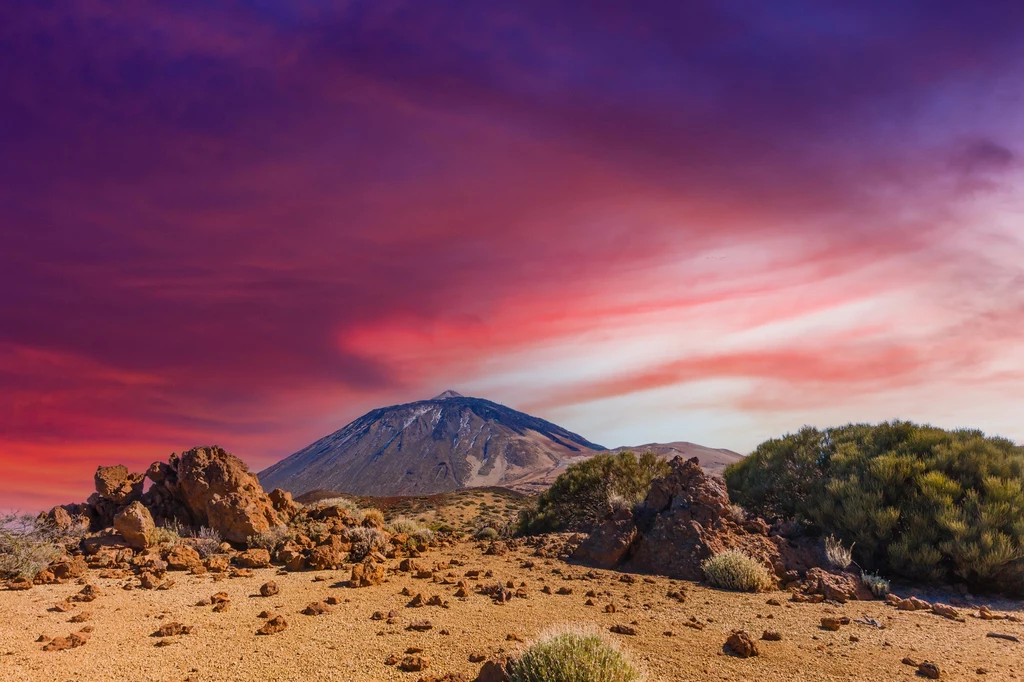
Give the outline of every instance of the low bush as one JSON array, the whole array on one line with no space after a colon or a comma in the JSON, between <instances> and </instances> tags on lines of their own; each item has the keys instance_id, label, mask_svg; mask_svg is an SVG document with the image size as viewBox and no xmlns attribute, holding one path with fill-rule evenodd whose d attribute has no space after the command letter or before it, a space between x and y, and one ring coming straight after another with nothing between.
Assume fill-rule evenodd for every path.
<instances>
[{"instance_id":1,"label":"low bush","mask_svg":"<svg viewBox=\"0 0 1024 682\"><path fill-rule=\"evenodd\" d=\"M248 536L247 539L247 546L251 549L265 549L272 555L278 550L282 548L289 539L291 539L290 530L287 525L279 525L267 531Z\"/></svg>"},{"instance_id":2,"label":"low bush","mask_svg":"<svg viewBox=\"0 0 1024 682\"><path fill-rule=\"evenodd\" d=\"M775 582L767 568L759 562L738 550L732 550L715 555L702 563L702 569L709 584L716 587L732 590L750 592L757 592L771 590Z\"/></svg>"},{"instance_id":3,"label":"low bush","mask_svg":"<svg viewBox=\"0 0 1024 682\"><path fill-rule=\"evenodd\" d=\"M0 579L8 579L22 577L32 579L50 563L62 555L67 539L63 533L51 523L41 518L22 514L11 513L0 515Z\"/></svg>"},{"instance_id":4,"label":"low bush","mask_svg":"<svg viewBox=\"0 0 1024 682\"><path fill-rule=\"evenodd\" d=\"M181 536L173 530L165 527L156 527L147 532L147 543L151 546L165 544L173 546L181 543Z\"/></svg>"},{"instance_id":5,"label":"low bush","mask_svg":"<svg viewBox=\"0 0 1024 682\"><path fill-rule=\"evenodd\" d=\"M390 544L390 539L388 535L377 528L362 527L350 528L347 535L352 543L352 549L350 555L350 559L355 562L361 561L373 552L383 552L387 550Z\"/></svg>"},{"instance_id":6,"label":"low bush","mask_svg":"<svg viewBox=\"0 0 1024 682\"><path fill-rule=\"evenodd\" d=\"M509 668L509 682L636 682L642 679L641 674L623 653L595 632L585 630L573 629L556 632L543 636L511 662Z\"/></svg>"},{"instance_id":7,"label":"low bush","mask_svg":"<svg viewBox=\"0 0 1024 682\"><path fill-rule=\"evenodd\" d=\"M615 506L633 506L644 499L653 480L667 474L670 468L668 463L651 453L645 453L638 458L631 452L601 454L569 466L555 481L550 488L539 496L534 507L520 511L516 530L517 534L528 535L558 531L588 531L607 516Z\"/></svg>"},{"instance_id":8,"label":"low bush","mask_svg":"<svg viewBox=\"0 0 1024 682\"><path fill-rule=\"evenodd\" d=\"M854 546L845 547L840 540L836 539L833 535L829 535L824 541L826 558L832 567L845 571L853 562L852 551Z\"/></svg>"},{"instance_id":9,"label":"low bush","mask_svg":"<svg viewBox=\"0 0 1024 682\"><path fill-rule=\"evenodd\" d=\"M361 524L366 527L376 528L380 529L384 527L384 515L379 509L371 508L363 511L362 515Z\"/></svg>"},{"instance_id":10,"label":"low bush","mask_svg":"<svg viewBox=\"0 0 1024 682\"><path fill-rule=\"evenodd\" d=\"M201 527L191 534L191 544L203 559L207 558L219 552L223 541L219 532L215 529L205 527Z\"/></svg>"},{"instance_id":11,"label":"low bush","mask_svg":"<svg viewBox=\"0 0 1024 682\"><path fill-rule=\"evenodd\" d=\"M396 517L386 524L386 529L393 534L398 534L403 533L413 535L424 530L428 530L424 524L415 520L404 517Z\"/></svg>"},{"instance_id":12,"label":"low bush","mask_svg":"<svg viewBox=\"0 0 1024 682\"><path fill-rule=\"evenodd\" d=\"M881 599L890 593L890 585L889 581L875 574L869 573L863 573L861 576L861 581L872 593L875 597Z\"/></svg>"},{"instance_id":13,"label":"low bush","mask_svg":"<svg viewBox=\"0 0 1024 682\"><path fill-rule=\"evenodd\" d=\"M500 538L499 532L494 528L489 526L481 528L474 533L474 538L478 540L493 541Z\"/></svg>"},{"instance_id":14,"label":"low bush","mask_svg":"<svg viewBox=\"0 0 1024 682\"><path fill-rule=\"evenodd\" d=\"M975 588L1017 595L1024 594L1024 447L974 430L948 430L897 421L875 425L854 424L822 431L808 427L795 434L763 442L754 453L726 469L726 478L732 500L770 520L799 521L824 534L831 534L853 548L852 558L866 570L918 580L951 582L962 581Z\"/></svg>"}]
</instances>

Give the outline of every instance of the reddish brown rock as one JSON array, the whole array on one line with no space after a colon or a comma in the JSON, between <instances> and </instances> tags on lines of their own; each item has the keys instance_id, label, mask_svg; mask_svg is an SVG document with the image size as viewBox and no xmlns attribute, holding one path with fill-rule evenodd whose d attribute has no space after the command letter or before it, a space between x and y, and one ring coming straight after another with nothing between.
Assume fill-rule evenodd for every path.
<instances>
[{"instance_id":1,"label":"reddish brown rock","mask_svg":"<svg viewBox=\"0 0 1024 682\"><path fill-rule=\"evenodd\" d=\"M268 495L273 507L284 520L289 520L297 514L300 508L298 504L294 502L292 495L288 492L278 488L271 491Z\"/></svg>"},{"instance_id":2,"label":"reddish brown rock","mask_svg":"<svg viewBox=\"0 0 1024 682\"><path fill-rule=\"evenodd\" d=\"M429 667L431 659L429 657L418 655L411 655L403 658L398 665L399 669L406 672L418 672L424 670Z\"/></svg>"},{"instance_id":3,"label":"reddish brown rock","mask_svg":"<svg viewBox=\"0 0 1024 682\"><path fill-rule=\"evenodd\" d=\"M285 619L281 616L275 616L264 623L262 627L257 630L257 634L262 635L267 635L279 633L286 629L288 625Z\"/></svg>"},{"instance_id":4,"label":"reddish brown rock","mask_svg":"<svg viewBox=\"0 0 1024 682\"><path fill-rule=\"evenodd\" d=\"M725 648L727 652L742 658L747 658L760 655L755 642L746 632L741 630L732 633L726 641Z\"/></svg>"},{"instance_id":5,"label":"reddish brown rock","mask_svg":"<svg viewBox=\"0 0 1024 682\"><path fill-rule=\"evenodd\" d=\"M178 622L171 622L163 625L150 636L155 637L167 637L192 634L193 627L184 625Z\"/></svg>"},{"instance_id":6,"label":"reddish brown rock","mask_svg":"<svg viewBox=\"0 0 1024 682\"><path fill-rule=\"evenodd\" d=\"M241 460L217 446L196 448L172 457L169 464L176 477L176 488L182 501L198 524L216 529L226 541L244 543L249 536L267 532L282 523L282 519L273 506L271 499L265 494L256 477Z\"/></svg>"},{"instance_id":7,"label":"reddish brown rock","mask_svg":"<svg viewBox=\"0 0 1024 682\"><path fill-rule=\"evenodd\" d=\"M678 457L672 460L669 474L653 482L647 497L633 519L628 510L620 512L597 527L575 551L574 556L584 563L636 573L655 573L688 580L703 579L702 562L713 555L732 549L740 550L774 569L777 575L783 575L788 568L781 547L791 552L788 541L764 535L762 525L737 522L723 481L704 472L696 459L684 460Z\"/></svg>"},{"instance_id":8,"label":"reddish brown rock","mask_svg":"<svg viewBox=\"0 0 1024 682\"><path fill-rule=\"evenodd\" d=\"M962 621L964 620L963 616L953 607L946 604L937 603L932 605L931 612L951 620Z\"/></svg>"},{"instance_id":9,"label":"reddish brown rock","mask_svg":"<svg viewBox=\"0 0 1024 682\"><path fill-rule=\"evenodd\" d=\"M72 633L67 637L58 637L48 641L41 649L48 652L65 650L82 646L89 640L89 634L85 632Z\"/></svg>"},{"instance_id":10,"label":"reddish brown rock","mask_svg":"<svg viewBox=\"0 0 1024 682\"><path fill-rule=\"evenodd\" d=\"M187 545L179 544L167 551L165 558L169 569L174 570L189 570L192 566L201 565L202 560L197 550Z\"/></svg>"},{"instance_id":11,"label":"reddish brown rock","mask_svg":"<svg viewBox=\"0 0 1024 682\"><path fill-rule=\"evenodd\" d=\"M322 601L320 602L315 602L311 603L304 608L302 612L305 615L315 616L328 614L332 612L331 606Z\"/></svg>"},{"instance_id":12,"label":"reddish brown rock","mask_svg":"<svg viewBox=\"0 0 1024 682\"><path fill-rule=\"evenodd\" d=\"M123 505L140 498L142 494L144 475L139 473L130 473L126 466L122 465L99 466L94 476L95 489L100 496L118 505Z\"/></svg>"},{"instance_id":13,"label":"reddish brown rock","mask_svg":"<svg viewBox=\"0 0 1024 682\"><path fill-rule=\"evenodd\" d=\"M383 564L378 564L371 561L365 561L352 567L350 583L353 587L366 587L380 584L384 581L385 575L385 568Z\"/></svg>"},{"instance_id":14,"label":"reddish brown rock","mask_svg":"<svg viewBox=\"0 0 1024 682\"><path fill-rule=\"evenodd\" d=\"M138 501L134 501L115 515L113 523L114 530L124 538L126 544L134 549L145 549L149 543L149 535L155 528L155 523L148 509Z\"/></svg>"},{"instance_id":15,"label":"reddish brown rock","mask_svg":"<svg viewBox=\"0 0 1024 682\"><path fill-rule=\"evenodd\" d=\"M260 586L260 595L263 597L270 597L279 594L279 588L275 581L270 581Z\"/></svg>"},{"instance_id":16,"label":"reddish brown rock","mask_svg":"<svg viewBox=\"0 0 1024 682\"><path fill-rule=\"evenodd\" d=\"M324 545L313 548L310 552L307 561L309 568L313 570L324 570L340 568L344 564L347 557L347 552L343 551L331 545Z\"/></svg>"},{"instance_id":17,"label":"reddish brown rock","mask_svg":"<svg viewBox=\"0 0 1024 682\"><path fill-rule=\"evenodd\" d=\"M632 544L636 538L638 532L631 513L627 508L595 529L585 541L581 543L573 554L573 559L590 566L609 569L619 566L626 558Z\"/></svg>"},{"instance_id":18,"label":"reddish brown rock","mask_svg":"<svg viewBox=\"0 0 1024 682\"><path fill-rule=\"evenodd\" d=\"M843 603L855 600L862 600L866 601L874 599L874 595L863 583L859 576L846 572L831 572L821 568L813 568L807 572L804 590L804 594L821 594L825 599Z\"/></svg>"},{"instance_id":19,"label":"reddish brown rock","mask_svg":"<svg viewBox=\"0 0 1024 682\"><path fill-rule=\"evenodd\" d=\"M264 568L270 566L271 557L268 550L260 548L249 549L239 554L235 557L235 562L240 566L244 568Z\"/></svg>"}]
</instances>

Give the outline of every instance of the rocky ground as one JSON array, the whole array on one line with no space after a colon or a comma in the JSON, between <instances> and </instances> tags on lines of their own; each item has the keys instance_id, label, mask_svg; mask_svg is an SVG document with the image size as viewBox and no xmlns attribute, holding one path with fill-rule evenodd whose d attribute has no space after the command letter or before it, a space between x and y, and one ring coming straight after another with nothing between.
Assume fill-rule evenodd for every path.
<instances>
[{"instance_id":1,"label":"rocky ground","mask_svg":"<svg viewBox=\"0 0 1024 682\"><path fill-rule=\"evenodd\" d=\"M347 586L352 568L286 573L274 567L236 573L167 571L167 589L140 589L138 575L102 578L95 568L63 584L38 585L23 591L0 591L0 680L197 680L366 680L475 679L487 661L512 652L546 629L568 623L590 625L619 643L646 671L649 680L920 680L917 663L935 662L944 679L1024 679L1024 644L987 635L993 633L1024 639L1021 602L988 602L995 617L1008 615L1018 620L978 618L978 603L960 602L952 619L925 609L907 612L883 601L793 602L791 592L744 594L711 589L698 583L591 569L540 555L555 553L533 545L515 543L507 550L468 540L434 550L417 559L389 561L385 583L359 588ZM735 629L748 633L759 654L745 659L723 646ZM269 615L282 617L287 625L278 633L259 635ZM77 647L53 650L77 642L57 640L85 630ZM262 585L275 582L278 593L261 597ZM442 605L412 606L418 594L428 604L434 596ZM314 602L323 602L321 615L304 614ZM153 636L161 630L188 634Z\"/></svg>"}]
</instances>

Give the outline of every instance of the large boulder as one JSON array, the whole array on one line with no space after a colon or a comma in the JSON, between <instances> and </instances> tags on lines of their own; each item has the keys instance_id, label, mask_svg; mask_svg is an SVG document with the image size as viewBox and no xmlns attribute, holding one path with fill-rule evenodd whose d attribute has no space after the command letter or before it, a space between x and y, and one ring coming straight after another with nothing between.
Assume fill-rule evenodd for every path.
<instances>
[{"instance_id":1,"label":"large boulder","mask_svg":"<svg viewBox=\"0 0 1024 682\"><path fill-rule=\"evenodd\" d=\"M99 466L94 476L95 490L101 496L119 505L124 505L141 497L143 490L144 474L138 473L131 473L125 465Z\"/></svg>"},{"instance_id":2,"label":"large boulder","mask_svg":"<svg viewBox=\"0 0 1024 682\"><path fill-rule=\"evenodd\" d=\"M282 524L282 519L260 485L257 478L241 460L218 447L197 447L179 455L172 455L170 465L175 472L175 487L179 497L188 509L196 523L216 529L226 541L240 543L245 542L249 536L267 532Z\"/></svg>"},{"instance_id":3,"label":"large boulder","mask_svg":"<svg viewBox=\"0 0 1024 682\"><path fill-rule=\"evenodd\" d=\"M611 569L621 565L637 535L637 527L629 510L624 510L600 526L591 533L588 539L579 546L573 554L572 558L588 565L606 569Z\"/></svg>"},{"instance_id":4,"label":"large boulder","mask_svg":"<svg viewBox=\"0 0 1024 682\"><path fill-rule=\"evenodd\" d=\"M758 560L780 577L788 570L780 546L785 540L768 536L765 524L739 517L732 509L724 481L705 472L696 458L685 460L676 456L670 463L670 473L654 481L645 500L635 513L613 516L596 528L574 553L576 559L589 565L662 575L689 580L703 579L702 562L714 555L729 550L740 550Z\"/></svg>"},{"instance_id":5,"label":"large boulder","mask_svg":"<svg viewBox=\"0 0 1024 682\"><path fill-rule=\"evenodd\" d=\"M155 528L155 523L148 509L136 500L120 511L114 518L113 526L115 531L123 537L127 545L135 549L145 549L148 545L150 534Z\"/></svg>"}]
</instances>

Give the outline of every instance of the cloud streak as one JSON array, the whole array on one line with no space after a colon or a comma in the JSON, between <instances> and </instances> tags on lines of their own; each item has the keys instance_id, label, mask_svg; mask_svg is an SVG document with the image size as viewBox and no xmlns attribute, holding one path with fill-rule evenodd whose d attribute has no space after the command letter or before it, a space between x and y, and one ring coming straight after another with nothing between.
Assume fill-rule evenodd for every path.
<instances>
[{"instance_id":1,"label":"cloud streak","mask_svg":"<svg viewBox=\"0 0 1024 682\"><path fill-rule=\"evenodd\" d=\"M712 380L741 386L712 407L722 416L757 411L762 438L792 426L795 413L814 421L823 397L886 395L933 385L941 372L973 384L994 417L982 426L1007 431L1006 385L1024 366L1012 338L1020 313L1020 124L1005 113L1020 110L1023 10L1009 4L866 3L845 8L803 3L591 3L585 12L565 3L525 2L510 10L446 3L115 3L80 1L0 10L0 101L0 201L5 247L0 254L0 387L0 503L34 506L87 492L92 466L119 458L139 467L197 442L217 441L262 467L380 403L418 398L457 383L585 428L603 413ZM635 431L586 432L593 439L652 440L639 421ZM741 447L728 433L699 431L674 437ZM40 489L57 468L66 479L49 494ZM642 423L673 424L672 407ZM938 402L956 400L947 386L935 392ZM850 420L863 413L851 397Z\"/></svg>"}]
</instances>

